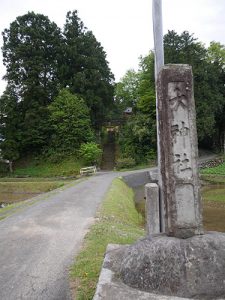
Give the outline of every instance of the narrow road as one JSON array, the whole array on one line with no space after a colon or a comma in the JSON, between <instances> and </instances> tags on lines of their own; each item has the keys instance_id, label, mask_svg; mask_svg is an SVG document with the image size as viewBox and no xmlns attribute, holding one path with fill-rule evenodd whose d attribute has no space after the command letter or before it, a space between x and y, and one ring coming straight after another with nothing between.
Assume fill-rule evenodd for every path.
<instances>
[{"instance_id":1,"label":"narrow road","mask_svg":"<svg viewBox=\"0 0 225 300\"><path fill-rule=\"evenodd\" d=\"M105 194L112 180L118 173L112 173L99 174L48 197L1 221L0 222L0 300L15 300L19 299L36 300L64 300L71 299L68 276L68 269L81 246L83 238L88 228L94 219L95 213Z\"/></svg>"}]
</instances>

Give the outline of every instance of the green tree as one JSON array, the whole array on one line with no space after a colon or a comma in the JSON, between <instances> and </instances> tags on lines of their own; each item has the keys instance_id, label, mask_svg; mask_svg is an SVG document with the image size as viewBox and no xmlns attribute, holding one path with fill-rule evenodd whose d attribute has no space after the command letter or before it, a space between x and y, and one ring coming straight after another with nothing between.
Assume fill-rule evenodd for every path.
<instances>
[{"instance_id":1,"label":"green tree","mask_svg":"<svg viewBox=\"0 0 225 300\"><path fill-rule=\"evenodd\" d=\"M164 37L165 63L180 63L192 65L193 70L195 89L195 97L197 117L197 124L199 143L204 146L212 146L216 143L215 139L217 130L217 115L223 106L224 101L224 97L221 91L221 79L219 75L220 73L220 67L214 63L209 59L207 49L191 34L185 31L180 36L174 31L169 31ZM214 53L216 55L215 50Z\"/></svg>"},{"instance_id":2,"label":"green tree","mask_svg":"<svg viewBox=\"0 0 225 300\"><path fill-rule=\"evenodd\" d=\"M4 44L2 49L3 51L3 61L7 71L5 78L14 89L17 95L24 103L28 105L33 98L42 105L45 105L50 103L57 93L57 86L59 83L57 78L58 60L60 53L60 44L62 40L60 30L55 23L51 22L46 16L32 12L28 12L27 14L16 18L16 20L10 24L10 28L3 31L3 38Z\"/></svg>"},{"instance_id":3,"label":"green tree","mask_svg":"<svg viewBox=\"0 0 225 300\"><path fill-rule=\"evenodd\" d=\"M62 81L64 85L69 87L72 93L80 94L85 100L90 110L92 123L95 127L99 127L104 119L105 116L112 106L113 104L113 83L114 77L109 68L106 58L106 54L101 45L96 39L92 32L87 30L84 26L83 22L78 17L77 11L67 12L66 23L64 29L65 48L64 64L62 68Z\"/></svg>"},{"instance_id":4,"label":"green tree","mask_svg":"<svg viewBox=\"0 0 225 300\"><path fill-rule=\"evenodd\" d=\"M128 106L133 108L136 106L138 98L138 93L139 77L139 73L132 69L129 69L122 78L121 81L116 84L115 91L115 100L116 104L122 113Z\"/></svg>"},{"instance_id":5,"label":"green tree","mask_svg":"<svg viewBox=\"0 0 225 300\"><path fill-rule=\"evenodd\" d=\"M85 143L81 144L80 150L80 154L81 156L84 160L87 165L91 165L90 164L94 165L98 165L100 161L102 154L102 149L100 149L99 145L93 142L88 142L90 143Z\"/></svg>"},{"instance_id":6,"label":"green tree","mask_svg":"<svg viewBox=\"0 0 225 300\"><path fill-rule=\"evenodd\" d=\"M155 94L154 67L154 55L152 51L146 57L140 57L139 70L136 76L135 89L136 100L133 104L134 109L134 113L121 129L119 135L120 148L122 156L134 158L137 163L145 161L149 159L151 155L151 153L156 151L156 117ZM132 85L127 84L127 80L123 82L124 77L120 85L124 85L124 90L127 90L125 101L129 101L129 97L132 97L132 88L129 94L129 90Z\"/></svg>"},{"instance_id":7,"label":"green tree","mask_svg":"<svg viewBox=\"0 0 225 300\"><path fill-rule=\"evenodd\" d=\"M62 40L60 30L55 23L51 22L46 16L32 12L16 18L16 20L10 24L10 28L3 31L3 39L4 43L2 48L3 52L4 64L6 67L6 74L4 78L8 81L8 87L12 90L16 97L21 117L18 121L17 128L21 129L21 140L20 150L24 152L29 152L38 150L46 144L49 137L48 130L48 112L46 107L53 99L56 95L59 87L58 72L58 61L61 51L61 42Z\"/></svg>"},{"instance_id":8,"label":"green tree","mask_svg":"<svg viewBox=\"0 0 225 300\"><path fill-rule=\"evenodd\" d=\"M219 101L221 102L221 106L217 109L215 117L216 122L217 136L217 144L218 148L224 152L225 152L225 93L224 89L225 75L225 46L218 42L216 42L212 41L210 45L207 50L207 59L216 71L216 75L214 79L214 82L216 79L216 82L217 96L219 92L219 96L223 98L223 101Z\"/></svg>"},{"instance_id":9,"label":"green tree","mask_svg":"<svg viewBox=\"0 0 225 300\"><path fill-rule=\"evenodd\" d=\"M19 158L20 152L21 130L17 126L18 122L21 118L21 114L19 110L17 99L12 90L8 86L3 94L0 99L0 137L1 137L0 141L1 157L8 160L13 161Z\"/></svg>"},{"instance_id":10,"label":"green tree","mask_svg":"<svg viewBox=\"0 0 225 300\"><path fill-rule=\"evenodd\" d=\"M63 89L52 103L49 105L50 117L52 128L51 142L50 144L51 150L56 152L67 153L72 153L79 149L80 145L83 143L89 142L93 140L94 136L90 126L91 124L90 119L89 110L84 100L80 96L71 94L71 92L67 89Z\"/></svg>"}]
</instances>

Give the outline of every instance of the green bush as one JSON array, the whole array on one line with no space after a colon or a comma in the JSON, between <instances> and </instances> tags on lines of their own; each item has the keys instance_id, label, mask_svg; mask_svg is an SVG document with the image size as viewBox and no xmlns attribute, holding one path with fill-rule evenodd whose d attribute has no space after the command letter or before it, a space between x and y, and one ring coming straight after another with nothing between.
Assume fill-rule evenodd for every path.
<instances>
[{"instance_id":1,"label":"green bush","mask_svg":"<svg viewBox=\"0 0 225 300\"><path fill-rule=\"evenodd\" d=\"M0 176L3 175L1 176L6 175L9 173L9 168L8 164L5 163L0 161Z\"/></svg>"},{"instance_id":2,"label":"green bush","mask_svg":"<svg viewBox=\"0 0 225 300\"><path fill-rule=\"evenodd\" d=\"M136 164L134 159L132 158L119 158L116 162L116 167L118 170L126 168L134 167Z\"/></svg>"},{"instance_id":3,"label":"green bush","mask_svg":"<svg viewBox=\"0 0 225 300\"><path fill-rule=\"evenodd\" d=\"M70 153L79 148L82 143L89 142L94 140L94 135L91 126L90 113L84 99L77 95L72 94L68 89L62 89L59 94L52 103L48 106L50 114L51 127L52 133L50 143L50 148L54 151L59 152Z\"/></svg>"},{"instance_id":4,"label":"green bush","mask_svg":"<svg viewBox=\"0 0 225 300\"><path fill-rule=\"evenodd\" d=\"M88 142L90 143L85 143L81 145L80 150L80 154L84 161L86 165L98 165L100 161L100 159L102 155L102 149L99 148L99 145L93 142Z\"/></svg>"}]
</instances>

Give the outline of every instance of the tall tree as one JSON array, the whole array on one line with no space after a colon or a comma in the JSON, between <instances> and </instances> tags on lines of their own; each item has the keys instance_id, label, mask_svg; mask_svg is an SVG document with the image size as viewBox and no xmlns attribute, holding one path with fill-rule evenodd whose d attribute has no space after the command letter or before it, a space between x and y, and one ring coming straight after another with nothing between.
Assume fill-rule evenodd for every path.
<instances>
[{"instance_id":1,"label":"tall tree","mask_svg":"<svg viewBox=\"0 0 225 300\"><path fill-rule=\"evenodd\" d=\"M21 114L16 96L8 86L0 99L0 141L1 157L8 160L13 161L19 158L20 152L21 130L17 127L19 122L21 119Z\"/></svg>"},{"instance_id":2,"label":"tall tree","mask_svg":"<svg viewBox=\"0 0 225 300\"><path fill-rule=\"evenodd\" d=\"M125 93L123 93L124 97L120 97L121 101L125 101L125 103L132 100L135 94L135 102L133 102L134 114L121 129L119 134L120 148L122 156L134 158L138 163L149 159L156 150L156 118L155 95L154 68L154 55L152 51L146 57L140 57L139 70L135 75L123 77L120 85ZM128 79L136 78L135 85L132 84L133 80L128 80Z\"/></svg>"},{"instance_id":3,"label":"tall tree","mask_svg":"<svg viewBox=\"0 0 225 300\"><path fill-rule=\"evenodd\" d=\"M99 127L104 119L107 112L113 104L113 82L114 78L109 68L106 58L106 54L101 45L96 39L92 32L87 30L84 26L83 22L78 17L77 11L67 12L66 23L64 28L65 46L65 57L66 65L62 69L63 78L64 86L68 86L73 93L80 94L85 99L88 106L90 108L92 123L95 127Z\"/></svg>"},{"instance_id":4,"label":"tall tree","mask_svg":"<svg viewBox=\"0 0 225 300\"><path fill-rule=\"evenodd\" d=\"M219 72L220 72L218 67L207 59L207 49L191 34L185 31L180 36L174 31L169 31L164 37L165 61L167 63L179 63L190 64L193 69L195 88L195 95L197 118L197 125L199 141L202 146L212 146L215 144L216 124L217 112L221 110L224 102L224 98L219 87L220 87L221 83L218 77Z\"/></svg>"},{"instance_id":5,"label":"tall tree","mask_svg":"<svg viewBox=\"0 0 225 300\"><path fill-rule=\"evenodd\" d=\"M129 69L125 74L120 81L116 84L115 91L115 100L116 104L120 109L122 111L126 109L128 107L135 107L137 103L138 97L139 74L139 73L132 69Z\"/></svg>"},{"instance_id":6,"label":"tall tree","mask_svg":"<svg viewBox=\"0 0 225 300\"><path fill-rule=\"evenodd\" d=\"M217 138L218 142L217 142L219 149L225 152L225 92L224 88L225 76L225 46L218 42L211 42L207 52L207 59L211 64L213 69L216 70L216 76L213 78L215 83L216 80L216 86L217 94L220 93L220 97L222 96L224 101L221 101L221 105L218 108L215 115L217 132Z\"/></svg>"},{"instance_id":7,"label":"tall tree","mask_svg":"<svg viewBox=\"0 0 225 300\"><path fill-rule=\"evenodd\" d=\"M8 82L8 87L12 90L16 97L21 115L18 126L21 130L22 138L21 137L22 145L21 150L25 151L37 149L43 146L46 142L48 138L48 132L46 124L48 117L46 106L50 103L57 93L59 86L59 81L57 77L58 67L58 59L60 55L60 49L61 37L60 30L55 23L51 22L46 16L29 12L22 16L18 17L15 21L10 24L10 28L3 31L3 61L7 71L5 77Z\"/></svg>"}]
</instances>

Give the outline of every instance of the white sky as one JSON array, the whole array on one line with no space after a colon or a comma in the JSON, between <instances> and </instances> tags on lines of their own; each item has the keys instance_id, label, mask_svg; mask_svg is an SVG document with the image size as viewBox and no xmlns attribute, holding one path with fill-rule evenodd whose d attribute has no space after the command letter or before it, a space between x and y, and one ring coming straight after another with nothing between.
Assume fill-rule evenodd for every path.
<instances>
[{"instance_id":1,"label":"white sky","mask_svg":"<svg viewBox=\"0 0 225 300\"><path fill-rule=\"evenodd\" d=\"M0 32L9 27L10 23L14 21L17 16L21 16L29 11L46 15L60 27L64 26L66 13L70 10L78 10L78 14L84 24L88 29L92 30L97 39L102 45L107 54L107 59L114 74L117 82L124 75L127 70L133 68L138 69L138 59L140 55L146 55L153 46L151 0L64 0L60 1L56 0L0 0ZM164 34L169 30L174 30L179 33L186 30L195 35L199 40L207 45L213 40L218 41L225 44L225 0L162 0L163 4L163 22ZM2 55L0 55L0 93L1 95L5 87L5 83L1 79L5 73L5 69L2 62ZM2 38L1 36L0 45L2 47Z\"/></svg>"}]
</instances>

